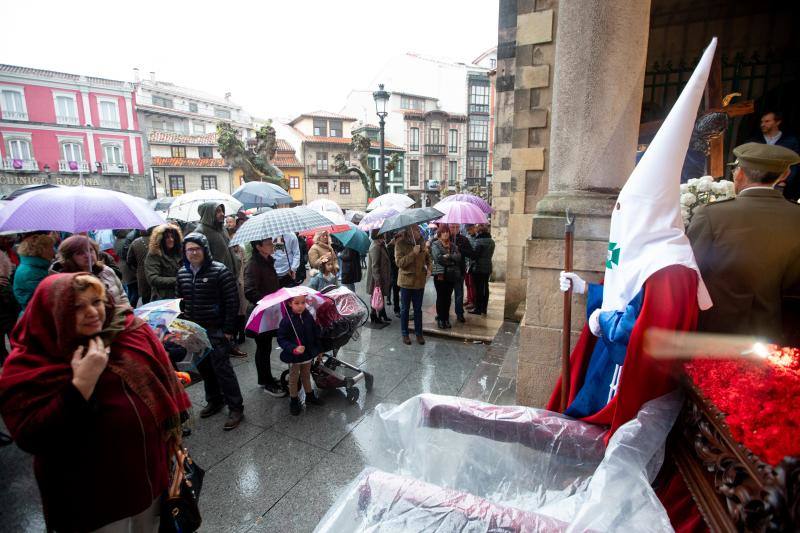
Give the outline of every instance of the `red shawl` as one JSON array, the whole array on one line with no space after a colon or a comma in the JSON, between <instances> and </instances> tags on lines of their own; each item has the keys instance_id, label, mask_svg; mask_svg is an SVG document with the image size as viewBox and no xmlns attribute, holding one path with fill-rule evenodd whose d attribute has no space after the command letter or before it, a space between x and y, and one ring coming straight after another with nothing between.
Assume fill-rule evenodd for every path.
<instances>
[{"instance_id":1,"label":"red shawl","mask_svg":"<svg viewBox=\"0 0 800 533\"><path fill-rule=\"evenodd\" d=\"M11 338L12 350L4 365L0 381L0 411L13 437L29 417L63 390L64 385L72 379L71 357L75 349L87 341L76 334L75 292L72 287L73 279L83 273L52 275L44 279L37 288L24 314L13 330ZM127 310L115 308L109 303L102 337L111 348L107 370L118 375L150 410L158 424L165 429L165 439L169 430L175 430L179 414L190 407L190 401L178 383L165 351L151 329Z\"/></svg>"}]
</instances>

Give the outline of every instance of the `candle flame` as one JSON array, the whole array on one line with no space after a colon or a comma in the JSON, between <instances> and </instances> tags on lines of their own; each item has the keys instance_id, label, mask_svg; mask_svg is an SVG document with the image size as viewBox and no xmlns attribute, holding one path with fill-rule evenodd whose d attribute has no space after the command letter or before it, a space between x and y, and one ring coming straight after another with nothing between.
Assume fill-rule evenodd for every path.
<instances>
[{"instance_id":1,"label":"candle flame","mask_svg":"<svg viewBox=\"0 0 800 533\"><path fill-rule=\"evenodd\" d=\"M770 354L770 352L766 345L760 342L753 345L752 352L759 357L766 359Z\"/></svg>"}]
</instances>

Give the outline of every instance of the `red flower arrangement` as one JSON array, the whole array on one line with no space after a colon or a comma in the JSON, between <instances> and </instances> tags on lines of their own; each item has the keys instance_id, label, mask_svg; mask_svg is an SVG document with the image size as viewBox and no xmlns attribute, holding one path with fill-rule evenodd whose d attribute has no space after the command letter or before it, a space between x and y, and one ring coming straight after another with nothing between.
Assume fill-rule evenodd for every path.
<instances>
[{"instance_id":1,"label":"red flower arrangement","mask_svg":"<svg viewBox=\"0 0 800 533\"><path fill-rule=\"evenodd\" d=\"M800 350L792 348L780 348L776 346L768 346L769 354L763 361L751 360L721 360L698 359L684 365L687 373L703 394L708 399L724 414L732 436L765 462L775 467L785 456L800 456Z\"/></svg>"}]
</instances>

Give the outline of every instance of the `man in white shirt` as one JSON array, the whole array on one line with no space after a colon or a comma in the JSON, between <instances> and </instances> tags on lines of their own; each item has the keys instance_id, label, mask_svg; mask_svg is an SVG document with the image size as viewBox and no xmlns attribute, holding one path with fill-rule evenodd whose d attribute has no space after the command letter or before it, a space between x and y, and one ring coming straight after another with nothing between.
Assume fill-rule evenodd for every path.
<instances>
[{"instance_id":1,"label":"man in white shirt","mask_svg":"<svg viewBox=\"0 0 800 533\"><path fill-rule=\"evenodd\" d=\"M274 267L281 287L288 287L296 285L296 274L300 266L301 254L297 236L293 233L287 233L275 240L275 252L273 253Z\"/></svg>"}]
</instances>

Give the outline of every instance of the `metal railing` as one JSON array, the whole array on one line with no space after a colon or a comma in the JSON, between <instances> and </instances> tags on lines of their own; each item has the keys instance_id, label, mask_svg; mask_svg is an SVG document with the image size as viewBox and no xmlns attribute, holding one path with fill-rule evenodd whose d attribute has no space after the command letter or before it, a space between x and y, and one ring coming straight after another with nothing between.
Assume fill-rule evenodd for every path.
<instances>
[{"instance_id":1,"label":"metal railing","mask_svg":"<svg viewBox=\"0 0 800 533\"><path fill-rule=\"evenodd\" d=\"M59 160L59 172L68 173L89 173L89 165L87 161L73 161Z\"/></svg>"},{"instance_id":2,"label":"metal railing","mask_svg":"<svg viewBox=\"0 0 800 533\"><path fill-rule=\"evenodd\" d=\"M448 147L444 144L425 144L425 153L429 155L445 155Z\"/></svg>"},{"instance_id":3,"label":"metal railing","mask_svg":"<svg viewBox=\"0 0 800 533\"><path fill-rule=\"evenodd\" d=\"M481 141L469 140L467 148L471 151L484 151L484 152L488 150L488 141Z\"/></svg>"},{"instance_id":4,"label":"metal railing","mask_svg":"<svg viewBox=\"0 0 800 533\"><path fill-rule=\"evenodd\" d=\"M37 161L34 159L18 159L11 157L6 157L2 162L2 167L4 171L17 172L38 172L39 170Z\"/></svg>"},{"instance_id":5,"label":"metal railing","mask_svg":"<svg viewBox=\"0 0 800 533\"><path fill-rule=\"evenodd\" d=\"M27 112L19 111L15 111L3 110L2 115L3 119L10 120L15 120L26 121L28 120L28 116Z\"/></svg>"},{"instance_id":6,"label":"metal railing","mask_svg":"<svg viewBox=\"0 0 800 533\"><path fill-rule=\"evenodd\" d=\"M118 120L114 121L115 120L105 120L101 119L100 122L100 127L107 128L116 129L120 129L120 123Z\"/></svg>"},{"instance_id":7,"label":"metal railing","mask_svg":"<svg viewBox=\"0 0 800 533\"><path fill-rule=\"evenodd\" d=\"M69 125L79 125L79 120L78 116L66 115L56 115L56 121L58 124Z\"/></svg>"},{"instance_id":8,"label":"metal railing","mask_svg":"<svg viewBox=\"0 0 800 533\"><path fill-rule=\"evenodd\" d=\"M469 104L469 114L475 113L480 114L489 114L489 104Z\"/></svg>"},{"instance_id":9,"label":"metal railing","mask_svg":"<svg viewBox=\"0 0 800 533\"><path fill-rule=\"evenodd\" d=\"M114 163L102 162L101 167L103 174L112 174L125 175L129 174L128 164L124 163Z\"/></svg>"},{"instance_id":10,"label":"metal railing","mask_svg":"<svg viewBox=\"0 0 800 533\"><path fill-rule=\"evenodd\" d=\"M328 176L335 173L330 167L326 169L319 168L315 165L310 165L307 167L306 176Z\"/></svg>"}]
</instances>

